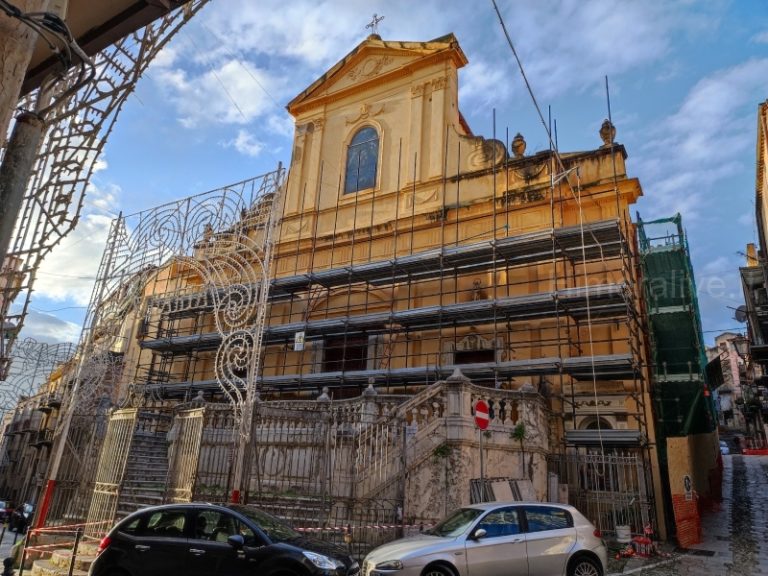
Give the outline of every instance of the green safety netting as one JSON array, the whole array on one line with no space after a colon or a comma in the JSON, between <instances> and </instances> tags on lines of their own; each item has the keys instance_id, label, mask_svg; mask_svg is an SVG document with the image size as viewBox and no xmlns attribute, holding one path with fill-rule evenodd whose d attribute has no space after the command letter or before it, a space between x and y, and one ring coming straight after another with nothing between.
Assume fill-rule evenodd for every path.
<instances>
[{"instance_id":1,"label":"green safety netting","mask_svg":"<svg viewBox=\"0 0 768 576\"><path fill-rule=\"evenodd\" d=\"M652 361L654 408L659 440L671 436L683 436L713 431L716 424L714 401L707 391L705 374L706 358L694 277L687 242L678 214L671 218L643 222L638 215L638 231L641 263L649 324Z\"/></svg>"}]
</instances>

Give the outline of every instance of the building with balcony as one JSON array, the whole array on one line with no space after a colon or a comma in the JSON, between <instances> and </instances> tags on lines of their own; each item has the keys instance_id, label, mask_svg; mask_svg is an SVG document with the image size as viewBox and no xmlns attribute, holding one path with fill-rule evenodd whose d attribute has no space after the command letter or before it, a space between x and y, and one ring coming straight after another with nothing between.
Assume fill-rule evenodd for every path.
<instances>
[{"instance_id":1,"label":"building with balcony","mask_svg":"<svg viewBox=\"0 0 768 576\"><path fill-rule=\"evenodd\" d=\"M748 245L746 255L746 266L740 268L746 307L748 332L748 349L744 355L749 365L748 388L745 392L744 403L745 417L750 430L747 441L753 448L764 448L768 439L768 360L768 259L768 178L768 100L758 105L757 124L756 183L755 199L757 231L758 240L757 245Z\"/></svg>"}]
</instances>

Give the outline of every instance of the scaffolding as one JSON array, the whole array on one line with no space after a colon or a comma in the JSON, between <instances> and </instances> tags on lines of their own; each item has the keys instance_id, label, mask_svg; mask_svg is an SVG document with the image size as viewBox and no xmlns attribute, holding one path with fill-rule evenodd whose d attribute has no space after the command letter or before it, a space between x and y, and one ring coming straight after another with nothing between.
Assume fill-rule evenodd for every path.
<instances>
[{"instance_id":1,"label":"scaffolding","mask_svg":"<svg viewBox=\"0 0 768 576\"><path fill-rule=\"evenodd\" d=\"M681 217L678 213L673 217L644 222L638 215L640 250L650 330L650 346L652 357L653 400L656 408L657 432L660 438L712 432L717 422L715 406L706 381L705 368L707 363L694 276L686 237L682 227Z\"/></svg>"},{"instance_id":2,"label":"scaffolding","mask_svg":"<svg viewBox=\"0 0 768 576\"><path fill-rule=\"evenodd\" d=\"M585 397L592 399L596 385L600 395L631 395L637 407L625 415L643 435L642 343L633 257L634 228L625 213L611 219L582 222L564 188L545 185L528 196L541 199L552 225L531 232L514 231L510 225L521 205L512 189L482 203L464 204L459 196L436 214L407 214L382 227L354 221L350 231L333 230L328 236L318 236L301 224L295 241L279 243L276 259L277 273L269 285L269 320L263 332L264 357L257 381L262 399L316 397L327 386L336 399L358 395L368 385L389 393L409 392L447 377L457 366L477 384L513 389L525 383L548 388L562 399L564 414L574 414ZM153 297L139 339L143 351L136 378L161 397L189 400L201 391L211 400L222 394L209 366L225 335L211 329L210 317L217 293L190 288L187 293ZM499 182L535 159L508 159L499 169ZM542 152L534 161L544 170L552 164L552 155ZM590 157L567 158L569 170ZM466 228L481 230L478 234L466 235ZM596 202L584 193L584 204Z\"/></svg>"},{"instance_id":3,"label":"scaffolding","mask_svg":"<svg viewBox=\"0 0 768 576\"><path fill-rule=\"evenodd\" d=\"M636 532L653 519L653 501L645 384L645 347L635 228L620 203L618 187L580 181L578 171L611 152L607 149L564 157L564 170L571 181L556 185L555 156L547 151L530 158L503 158L492 175L499 188L482 201L463 202L460 195L466 177L458 173L452 180L457 195L434 213L415 214L413 190L400 190L396 203L411 209L386 224L372 223L376 196L364 221L355 220L324 235L301 220L319 218L319 212L283 218L269 289L259 372L254 376L259 401L269 405L327 397L341 403L373 390L390 397L409 397L450 376L457 368L477 385L500 390L531 390L549 397L554 413L551 434L556 455L551 466L579 501L590 502L590 510L605 528L618 510L631 508ZM136 338L139 350L132 378L151 397L166 403L227 400L213 369L227 334L215 329L212 319L224 287L187 282L181 291L153 285ZM597 492L580 484L574 462L587 466L598 457L607 462L632 458L638 475L632 482L643 498L630 498L627 490ZM545 212L548 223L528 225L519 213L530 208ZM171 276L155 274L171 283L191 275L178 266ZM521 194L511 181L522 173L528 175L525 193ZM251 376L243 363L230 366L243 379ZM239 287L245 298L259 290L258 284Z\"/></svg>"}]
</instances>

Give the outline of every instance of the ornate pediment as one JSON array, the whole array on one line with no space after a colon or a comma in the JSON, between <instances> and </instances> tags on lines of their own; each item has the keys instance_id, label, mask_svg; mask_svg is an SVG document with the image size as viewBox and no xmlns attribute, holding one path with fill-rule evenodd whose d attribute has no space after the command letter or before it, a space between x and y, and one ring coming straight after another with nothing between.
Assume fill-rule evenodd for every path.
<instances>
[{"instance_id":1,"label":"ornate pediment","mask_svg":"<svg viewBox=\"0 0 768 576\"><path fill-rule=\"evenodd\" d=\"M400 73L410 73L420 67L429 65L442 60L451 60L457 68L462 67L467 61L454 36L452 34L427 42L410 42L384 41L375 36L370 36L344 58L289 103L288 109L294 114L314 103L321 103L326 98L332 97L383 78Z\"/></svg>"}]
</instances>

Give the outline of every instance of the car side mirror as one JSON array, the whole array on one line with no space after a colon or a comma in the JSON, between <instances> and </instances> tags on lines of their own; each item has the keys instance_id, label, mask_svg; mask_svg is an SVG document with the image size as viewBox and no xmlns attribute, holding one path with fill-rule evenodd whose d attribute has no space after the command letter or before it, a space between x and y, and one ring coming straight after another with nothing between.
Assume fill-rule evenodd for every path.
<instances>
[{"instance_id":1,"label":"car side mirror","mask_svg":"<svg viewBox=\"0 0 768 576\"><path fill-rule=\"evenodd\" d=\"M227 540L228 544L235 549L239 550L243 548L245 543L244 537L239 534L228 536Z\"/></svg>"},{"instance_id":2,"label":"car side mirror","mask_svg":"<svg viewBox=\"0 0 768 576\"><path fill-rule=\"evenodd\" d=\"M472 539L474 540L478 540L486 536L487 532L486 530L482 528L477 528L472 534Z\"/></svg>"}]
</instances>

